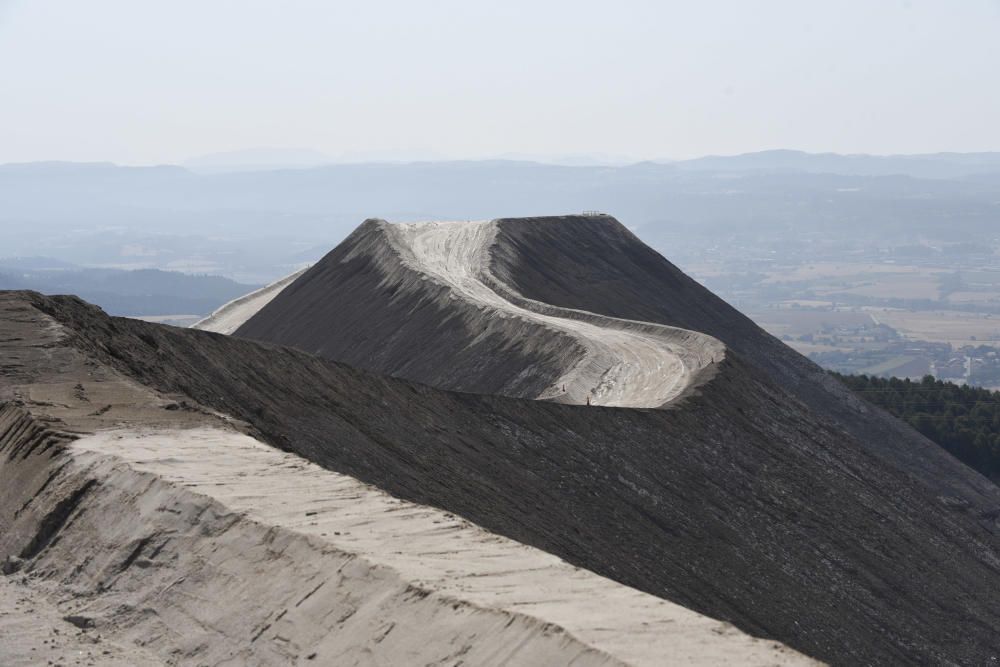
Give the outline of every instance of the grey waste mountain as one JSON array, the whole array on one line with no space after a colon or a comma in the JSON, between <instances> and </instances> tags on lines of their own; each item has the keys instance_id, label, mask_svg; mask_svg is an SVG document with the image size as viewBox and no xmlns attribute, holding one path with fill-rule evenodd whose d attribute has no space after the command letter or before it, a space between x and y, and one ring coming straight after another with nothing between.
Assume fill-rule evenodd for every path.
<instances>
[{"instance_id":1,"label":"grey waste mountain","mask_svg":"<svg viewBox=\"0 0 1000 667\"><path fill-rule=\"evenodd\" d=\"M108 317L79 300L17 293L7 297L15 311L44 313L73 333L69 342L77 352L144 386L248 423L259 439L375 485L403 499L441 507L501 535L545 550L599 574L731 623L753 635L777 639L811 656L837 664L983 664L1000 649L996 632L1000 611L993 581L998 581L997 507L984 512L954 500L812 411L735 354L727 354L711 380L669 410L594 407L438 390L405 380L381 376L295 350L221 335Z\"/></svg>"},{"instance_id":2,"label":"grey waste mountain","mask_svg":"<svg viewBox=\"0 0 1000 667\"><path fill-rule=\"evenodd\" d=\"M692 389L658 409L625 409L538 400L587 355L587 340L528 316L499 316L402 256L388 224L371 220L251 318L233 338L110 318L76 300L16 296L74 331L76 348L140 383L245 421L260 439L415 502L430 504L623 583L727 621L754 635L777 639L811 656L839 664L987 664L999 651L1000 600L997 596L1000 498L996 487L896 420L858 400L823 373L678 270L609 217L570 217L495 221L485 272L514 300L528 300L595 320L611 318L679 328L724 346Z\"/></svg>"},{"instance_id":3,"label":"grey waste mountain","mask_svg":"<svg viewBox=\"0 0 1000 667\"><path fill-rule=\"evenodd\" d=\"M767 384L786 404L803 406L803 419L824 423L905 473L916 476L942 498L972 514L992 512L1000 503L1000 490L902 422L857 397L813 363L761 329L750 320L689 277L608 215L505 219L495 221L497 232L489 247L487 272L492 286L502 288L505 295L566 311L679 328L721 341L727 358L740 361L751 382ZM586 354L579 339L529 320L498 316L477 304L455 298L453 289L434 280L403 257L393 238L395 225L371 219L237 330L237 336L290 346L360 368L453 390L531 398L539 397ZM710 367L703 380L717 371Z\"/></svg>"}]
</instances>

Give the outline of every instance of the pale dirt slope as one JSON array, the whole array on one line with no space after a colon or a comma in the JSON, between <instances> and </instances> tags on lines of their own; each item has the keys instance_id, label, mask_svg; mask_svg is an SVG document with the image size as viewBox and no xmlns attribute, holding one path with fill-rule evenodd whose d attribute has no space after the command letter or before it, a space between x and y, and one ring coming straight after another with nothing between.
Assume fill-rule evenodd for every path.
<instances>
[{"instance_id":1,"label":"pale dirt slope","mask_svg":"<svg viewBox=\"0 0 1000 667\"><path fill-rule=\"evenodd\" d=\"M360 563L390 571L411 586L431 594L426 600L444 610L460 607L458 615L436 610L438 616L454 615L451 625L470 613L481 621L494 617L509 629L497 634L485 633L463 648L468 664L529 664L630 665L697 664L789 665L814 663L776 642L754 639L726 624L572 566L554 556L488 532L447 512L399 500L348 476L327 471L296 456L280 452L243 435L215 428L184 431L108 431L74 442L74 450L121 457L133 468L217 501L246 520L307 536L320 551L326 545L354 556ZM359 640L346 631L320 637L323 620L292 609L263 632L258 641L284 637L303 654L338 655L352 650L351 643ZM430 647L418 648L436 629L394 617L387 608L377 623L386 630L384 658L395 664L411 664L416 657L434 654ZM363 587L341 579L339 589L323 593L360 601L366 593ZM321 575L308 581L315 587L327 580ZM278 611L273 598L259 603ZM242 612L255 614L252 598ZM287 581L290 590L301 582ZM317 606L323 595L313 593Z\"/></svg>"},{"instance_id":2,"label":"pale dirt slope","mask_svg":"<svg viewBox=\"0 0 1000 667\"><path fill-rule=\"evenodd\" d=\"M306 271L306 267L277 281L227 303L220 307L207 317L193 324L191 328L229 335L233 333L245 322L279 294L289 285Z\"/></svg>"},{"instance_id":3,"label":"pale dirt slope","mask_svg":"<svg viewBox=\"0 0 1000 667\"><path fill-rule=\"evenodd\" d=\"M567 403L584 403L589 395L592 404L626 407L660 407L673 400L695 381L697 374L725 354L722 345L704 335L702 343L706 349L693 353L687 333L662 325L639 331L627 327L632 323L603 317L585 321L568 317L566 313L542 304L503 294L489 275L489 252L498 230L494 221L436 222L393 225L390 236L412 268L423 271L432 279L446 284L457 298L465 300L497 317L515 317L538 322L555 331L568 334L581 343L586 354L564 371L563 375L537 398L558 399Z\"/></svg>"},{"instance_id":4,"label":"pale dirt slope","mask_svg":"<svg viewBox=\"0 0 1000 667\"><path fill-rule=\"evenodd\" d=\"M0 551L33 534L10 563L27 576L0 586L0 628L14 632L25 625L30 608L33 624L14 641L0 641L0 664L33 664L30 657L67 659L72 664L153 664L158 658L169 664L296 664L315 659L321 664L526 665L611 666L681 664L807 665L816 663L776 642L755 639L726 624L571 566L549 554L498 536L443 511L398 500L379 490L270 447L221 425L182 429L108 429L69 443L65 452L54 457L21 408L10 406L0 410L0 475L7 504L23 508L6 523ZM83 634L65 621L87 628Z\"/></svg>"},{"instance_id":5,"label":"pale dirt slope","mask_svg":"<svg viewBox=\"0 0 1000 667\"><path fill-rule=\"evenodd\" d=\"M14 577L0 577L0 663L5 667L33 667L37 665L56 664L67 667L81 665L108 667L155 667L166 663L141 647L109 641L93 628L81 628L65 619L77 620L65 614L40 591Z\"/></svg>"}]
</instances>

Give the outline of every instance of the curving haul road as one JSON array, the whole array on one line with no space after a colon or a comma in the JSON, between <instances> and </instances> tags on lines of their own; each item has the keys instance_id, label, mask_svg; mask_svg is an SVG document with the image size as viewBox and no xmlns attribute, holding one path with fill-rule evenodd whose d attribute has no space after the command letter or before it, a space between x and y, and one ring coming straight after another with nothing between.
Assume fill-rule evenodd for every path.
<instances>
[{"instance_id":1,"label":"curving haul road","mask_svg":"<svg viewBox=\"0 0 1000 667\"><path fill-rule=\"evenodd\" d=\"M405 264L450 289L454 298L464 300L496 317L524 318L574 338L585 348L585 354L566 369L560 378L536 398L568 403L640 408L663 408L712 376L715 364L725 356L724 344L711 336L673 327L608 317L587 312L561 308L524 298L490 271L490 249L496 239L498 224L495 220L472 222L434 222L386 225L389 237Z\"/></svg>"}]
</instances>

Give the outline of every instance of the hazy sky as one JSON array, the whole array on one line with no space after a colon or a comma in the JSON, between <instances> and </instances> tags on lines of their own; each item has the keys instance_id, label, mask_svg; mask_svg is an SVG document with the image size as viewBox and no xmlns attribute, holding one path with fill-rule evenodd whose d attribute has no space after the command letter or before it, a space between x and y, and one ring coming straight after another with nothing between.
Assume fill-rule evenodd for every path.
<instances>
[{"instance_id":1,"label":"hazy sky","mask_svg":"<svg viewBox=\"0 0 1000 667\"><path fill-rule=\"evenodd\" d=\"M615 154L649 159L778 148L871 153L1000 150L1000 0L848 0L532 1L141 0L0 0L0 162L54 159L153 163L176 162L199 154L263 146L312 148L334 155L353 152L432 153L458 158L506 154Z\"/></svg>"}]
</instances>

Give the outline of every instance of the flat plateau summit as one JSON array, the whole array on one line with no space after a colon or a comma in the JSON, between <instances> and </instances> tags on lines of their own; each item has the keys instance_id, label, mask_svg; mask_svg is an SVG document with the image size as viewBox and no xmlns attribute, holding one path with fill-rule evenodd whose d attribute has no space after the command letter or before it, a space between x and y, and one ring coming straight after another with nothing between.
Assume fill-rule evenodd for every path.
<instances>
[{"instance_id":1,"label":"flat plateau summit","mask_svg":"<svg viewBox=\"0 0 1000 667\"><path fill-rule=\"evenodd\" d=\"M25 628L25 608L78 643L59 650L101 649L121 664L633 664L988 664L999 655L1000 490L900 422L868 405L688 277L607 215L396 225L369 219L325 258L300 274L227 306L195 331L112 317L76 298L0 293L0 549L6 577L0 578L1 627ZM3 664L31 664L32 635L0 647Z\"/></svg>"}]
</instances>

